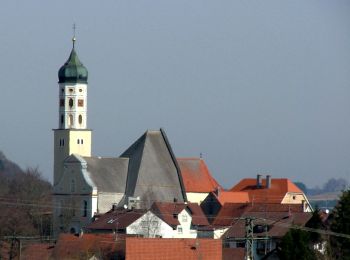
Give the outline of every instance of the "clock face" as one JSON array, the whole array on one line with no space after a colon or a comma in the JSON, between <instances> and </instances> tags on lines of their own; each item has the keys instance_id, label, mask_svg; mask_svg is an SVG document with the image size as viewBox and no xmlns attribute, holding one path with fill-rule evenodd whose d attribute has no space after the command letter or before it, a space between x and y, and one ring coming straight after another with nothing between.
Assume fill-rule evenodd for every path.
<instances>
[{"instance_id":1,"label":"clock face","mask_svg":"<svg viewBox=\"0 0 350 260\"><path fill-rule=\"evenodd\" d=\"M79 107L83 107L84 105L84 100L82 99L78 99L78 105Z\"/></svg>"}]
</instances>

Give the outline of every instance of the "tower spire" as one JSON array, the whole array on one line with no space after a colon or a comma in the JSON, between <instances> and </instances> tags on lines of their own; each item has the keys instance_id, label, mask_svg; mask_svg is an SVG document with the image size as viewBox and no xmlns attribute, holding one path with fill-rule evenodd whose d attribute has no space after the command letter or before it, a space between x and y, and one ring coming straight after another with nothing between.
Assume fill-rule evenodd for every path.
<instances>
[{"instance_id":1,"label":"tower spire","mask_svg":"<svg viewBox=\"0 0 350 260\"><path fill-rule=\"evenodd\" d=\"M76 35L75 37L76 33L76 25L74 22L73 27L73 39L72 37L73 49L75 48Z\"/></svg>"}]
</instances>

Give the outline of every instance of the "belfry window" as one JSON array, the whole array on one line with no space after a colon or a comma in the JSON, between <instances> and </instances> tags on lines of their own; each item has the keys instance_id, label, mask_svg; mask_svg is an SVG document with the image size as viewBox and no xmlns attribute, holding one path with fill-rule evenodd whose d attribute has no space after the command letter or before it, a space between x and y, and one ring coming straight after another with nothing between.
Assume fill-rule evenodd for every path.
<instances>
[{"instance_id":1,"label":"belfry window","mask_svg":"<svg viewBox=\"0 0 350 260\"><path fill-rule=\"evenodd\" d=\"M78 120L80 125L81 123L82 125L83 118L82 120L82 115L79 115Z\"/></svg>"},{"instance_id":2,"label":"belfry window","mask_svg":"<svg viewBox=\"0 0 350 260\"><path fill-rule=\"evenodd\" d=\"M72 126L73 124L73 115L69 115L69 126Z\"/></svg>"},{"instance_id":3,"label":"belfry window","mask_svg":"<svg viewBox=\"0 0 350 260\"><path fill-rule=\"evenodd\" d=\"M80 144L80 139L77 139L77 144Z\"/></svg>"},{"instance_id":4,"label":"belfry window","mask_svg":"<svg viewBox=\"0 0 350 260\"><path fill-rule=\"evenodd\" d=\"M72 108L73 106L73 99L71 97L69 100L69 107Z\"/></svg>"},{"instance_id":5,"label":"belfry window","mask_svg":"<svg viewBox=\"0 0 350 260\"><path fill-rule=\"evenodd\" d=\"M84 206L83 204L84 208L83 217L87 217L87 205L88 207L87 203L88 204L86 200L84 200Z\"/></svg>"},{"instance_id":6,"label":"belfry window","mask_svg":"<svg viewBox=\"0 0 350 260\"><path fill-rule=\"evenodd\" d=\"M71 187L71 192L75 192L75 181L73 178L71 181L71 186L70 189Z\"/></svg>"}]
</instances>

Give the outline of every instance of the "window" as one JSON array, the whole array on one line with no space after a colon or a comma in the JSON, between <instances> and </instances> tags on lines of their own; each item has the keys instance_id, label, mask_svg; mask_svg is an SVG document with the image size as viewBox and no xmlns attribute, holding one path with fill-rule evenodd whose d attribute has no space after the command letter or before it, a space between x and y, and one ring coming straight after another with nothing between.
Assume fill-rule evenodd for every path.
<instances>
[{"instance_id":1,"label":"window","mask_svg":"<svg viewBox=\"0 0 350 260\"><path fill-rule=\"evenodd\" d=\"M62 139L62 146L64 146L64 139Z\"/></svg>"},{"instance_id":2,"label":"window","mask_svg":"<svg viewBox=\"0 0 350 260\"><path fill-rule=\"evenodd\" d=\"M61 115L61 124L64 124L64 115Z\"/></svg>"},{"instance_id":3,"label":"window","mask_svg":"<svg viewBox=\"0 0 350 260\"><path fill-rule=\"evenodd\" d=\"M82 99L78 99L78 105L79 107L83 107L84 105L84 100Z\"/></svg>"},{"instance_id":4,"label":"window","mask_svg":"<svg viewBox=\"0 0 350 260\"><path fill-rule=\"evenodd\" d=\"M63 89L62 87L61 92L64 93L64 88Z\"/></svg>"},{"instance_id":5,"label":"window","mask_svg":"<svg viewBox=\"0 0 350 260\"><path fill-rule=\"evenodd\" d=\"M84 210L83 217L87 217L87 204L88 204L86 200L84 200L84 204L83 207L84 205Z\"/></svg>"},{"instance_id":6,"label":"window","mask_svg":"<svg viewBox=\"0 0 350 260\"><path fill-rule=\"evenodd\" d=\"M182 216L182 222L187 222L187 215L185 214L183 215Z\"/></svg>"},{"instance_id":7,"label":"window","mask_svg":"<svg viewBox=\"0 0 350 260\"><path fill-rule=\"evenodd\" d=\"M80 144L80 139L77 139L77 144Z\"/></svg>"},{"instance_id":8,"label":"window","mask_svg":"<svg viewBox=\"0 0 350 260\"><path fill-rule=\"evenodd\" d=\"M82 92L82 89L79 89L79 92Z\"/></svg>"},{"instance_id":9,"label":"window","mask_svg":"<svg viewBox=\"0 0 350 260\"><path fill-rule=\"evenodd\" d=\"M63 107L64 105L64 99L60 99L60 106Z\"/></svg>"},{"instance_id":10,"label":"window","mask_svg":"<svg viewBox=\"0 0 350 260\"><path fill-rule=\"evenodd\" d=\"M72 94L73 90L72 87L71 89L70 87L69 92L71 92Z\"/></svg>"},{"instance_id":11,"label":"window","mask_svg":"<svg viewBox=\"0 0 350 260\"><path fill-rule=\"evenodd\" d=\"M83 144L83 139L80 140L81 144Z\"/></svg>"},{"instance_id":12,"label":"window","mask_svg":"<svg viewBox=\"0 0 350 260\"><path fill-rule=\"evenodd\" d=\"M69 115L69 126L72 126L73 124L73 115Z\"/></svg>"},{"instance_id":13,"label":"window","mask_svg":"<svg viewBox=\"0 0 350 260\"><path fill-rule=\"evenodd\" d=\"M81 124L82 124L83 119L82 121L82 115L79 115L78 120L80 125Z\"/></svg>"},{"instance_id":14,"label":"window","mask_svg":"<svg viewBox=\"0 0 350 260\"><path fill-rule=\"evenodd\" d=\"M73 99L71 97L69 100L69 107L72 108L73 106Z\"/></svg>"},{"instance_id":15,"label":"window","mask_svg":"<svg viewBox=\"0 0 350 260\"><path fill-rule=\"evenodd\" d=\"M183 231L182 227L178 227L178 233L181 234L183 233Z\"/></svg>"},{"instance_id":16,"label":"window","mask_svg":"<svg viewBox=\"0 0 350 260\"><path fill-rule=\"evenodd\" d=\"M148 228L147 221L143 221L145 220L141 221L141 227L143 228L147 228L147 226Z\"/></svg>"},{"instance_id":17,"label":"window","mask_svg":"<svg viewBox=\"0 0 350 260\"><path fill-rule=\"evenodd\" d=\"M293 198L294 201L296 198L296 196L294 194L292 198Z\"/></svg>"},{"instance_id":18,"label":"window","mask_svg":"<svg viewBox=\"0 0 350 260\"><path fill-rule=\"evenodd\" d=\"M73 178L71 181L71 186L70 189L71 187L71 192L75 192L75 181Z\"/></svg>"}]
</instances>

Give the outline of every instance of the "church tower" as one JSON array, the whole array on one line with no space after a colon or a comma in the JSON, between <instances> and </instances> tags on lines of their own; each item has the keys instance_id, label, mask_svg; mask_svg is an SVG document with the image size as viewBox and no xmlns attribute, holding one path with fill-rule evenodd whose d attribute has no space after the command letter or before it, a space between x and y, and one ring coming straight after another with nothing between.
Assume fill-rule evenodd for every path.
<instances>
[{"instance_id":1,"label":"church tower","mask_svg":"<svg viewBox=\"0 0 350 260\"><path fill-rule=\"evenodd\" d=\"M87 128L87 89L88 71L81 62L78 57L75 48L75 37L72 38L73 46L69 58L59 70L58 75L59 80L58 85L59 108L58 119L58 129L54 129L54 185L56 185L61 179L63 172L63 160L73 153L89 157L91 156L91 130Z\"/></svg>"}]
</instances>

